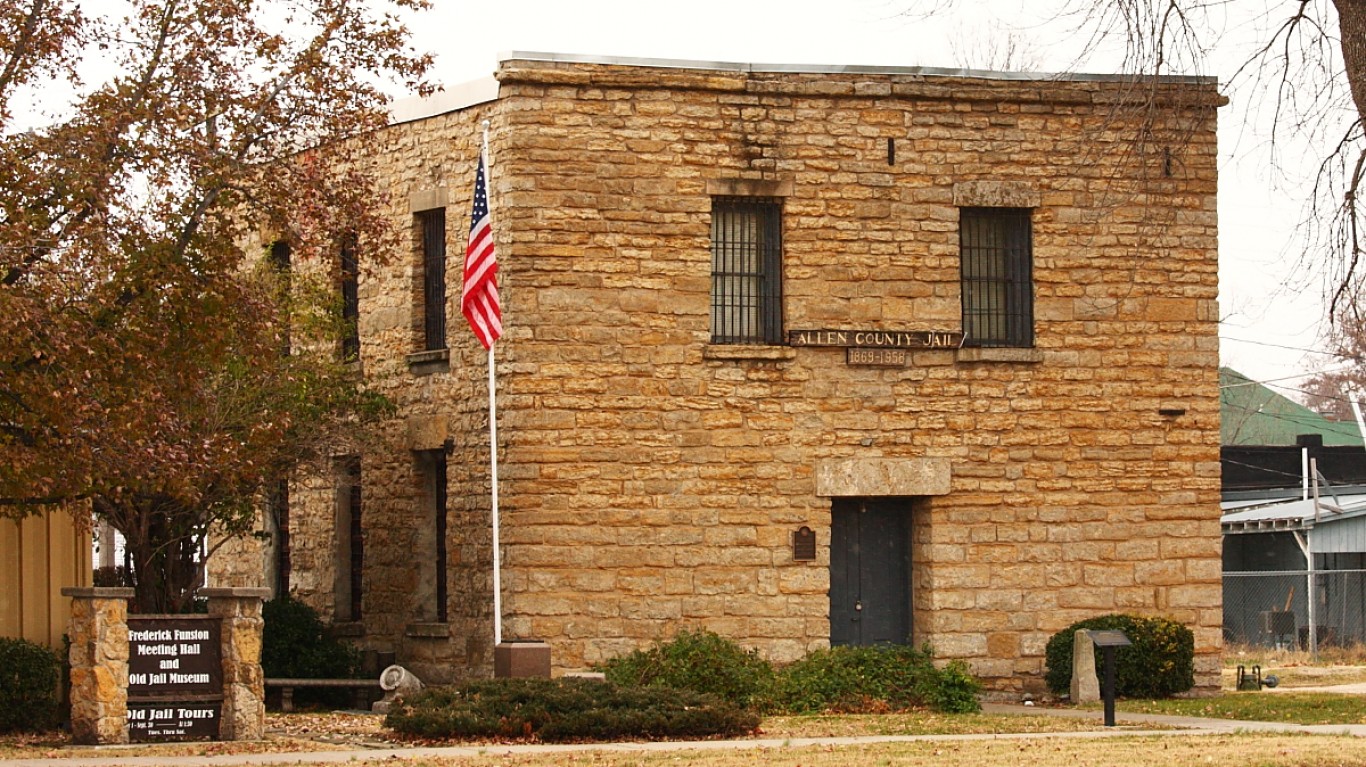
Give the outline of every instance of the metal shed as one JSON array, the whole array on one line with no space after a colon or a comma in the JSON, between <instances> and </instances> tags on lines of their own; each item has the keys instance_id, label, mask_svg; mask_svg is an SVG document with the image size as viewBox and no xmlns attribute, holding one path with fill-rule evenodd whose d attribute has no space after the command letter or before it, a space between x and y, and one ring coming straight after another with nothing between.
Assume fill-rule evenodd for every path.
<instances>
[{"instance_id":1,"label":"metal shed","mask_svg":"<svg viewBox=\"0 0 1366 767\"><path fill-rule=\"evenodd\" d=\"M1353 487L1351 493L1340 490L1330 497L1224 502L1222 515L1224 587L1224 629L1225 641L1284 647L1297 646L1315 653L1321 645L1366 641L1366 489Z\"/></svg>"}]
</instances>

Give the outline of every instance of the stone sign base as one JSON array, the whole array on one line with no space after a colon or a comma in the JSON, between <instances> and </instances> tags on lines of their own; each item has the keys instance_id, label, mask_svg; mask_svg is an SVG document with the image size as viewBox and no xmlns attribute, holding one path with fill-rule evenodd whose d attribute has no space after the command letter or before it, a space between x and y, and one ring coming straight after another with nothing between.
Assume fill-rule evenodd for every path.
<instances>
[{"instance_id":1,"label":"stone sign base","mask_svg":"<svg viewBox=\"0 0 1366 767\"><path fill-rule=\"evenodd\" d=\"M159 657L155 670L139 670L139 680L145 688L157 675L181 674L191 680L215 675L208 672L188 673L188 657L207 653L211 649L194 644L216 636L221 664L221 696L187 695L184 700L142 701L133 707L139 725L138 740L181 739L188 737L216 737L220 740L258 740L264 736L264 677L260 664L263 600L270 594L266 589L202 589L200 595L207 598L209 619L218 622L217 632L185 632L177 636L175 628L145 632L139 643L156 642L151 646ZM128 602L135 593L129 588L64 588L61 593L73 599L69 626L72 736L77 744L125 744L130 738Z\"/></svg>"},{"instance_id":2,"label":"stone sign base","mask_svg":"<svg viewBox=\"0 0 1366 767\"><path fill-rule=\"evenodd\" d=\"M494 656L495 678L551 677L551 647L545 642L512 642L496 645Z\"/></svg>"}]
</instances>

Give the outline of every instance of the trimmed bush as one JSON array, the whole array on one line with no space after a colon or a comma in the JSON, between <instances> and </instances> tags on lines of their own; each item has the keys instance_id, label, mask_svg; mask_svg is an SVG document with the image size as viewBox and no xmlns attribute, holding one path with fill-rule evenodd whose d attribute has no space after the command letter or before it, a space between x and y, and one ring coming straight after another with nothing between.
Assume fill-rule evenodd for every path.
<instances>
[{"instance_id":1,"label":"trimmed bush","mask_svg":"<svg viewBox=\"0 0 1366 767\"><path fill-rule=\"evenodd\" d=\"M55 728L60 722L58 691L61 664L57 652L20 638L0 638L0 732L29 731L43 731Z\"/></svg>"},{"instance_id":2,"label":"trimmed bush","mask_svg":"<svg viewBox=\"0 0 1366 767\"><path fill-rule=\"evenodd\" d=\"M759 724L759 716L714 696L660 687L625 687L595 679L486 679L456 687L427 689L403 701L386 716L385 725L405 735L434 739L514 739L556 742L599 740L686 738L739 735L753 731Z\"/></svg>"},{"instance_id":3,"label":"trimmed bush","mask_svg":"<svg viewBox=\"0 0 1366 767\"><path fill-rule=\"evenodd\" d=\"M774 698L777 708L794 713L811 713L823 711L868 712L928 707L942 712L967 713L981 710L976 696L981 686L961 661L952 662L942 669L934 667L930 649L896 645L864 647L841 646L816 652L780 671Z\"/></svg>"},{"instance_id":4,"label":"trimmed bush","mask_svg":"<svg viewBox=\"0 0 1366 767\"><path fill-rule=\"evenodd\" d=\"M743 708L761 707L768 698L774 682L773 667L753 650L745 650L733 641L708 631L684 631L668 642L612 659L600 667L609 681L622 686L641 686L664 687L714 695Z\"/></svg>"},{"instance_id":5,"label":"trimmed bush","mask_svg":"<svg viewBox=\"0 0 1366 767\"><path fill-rule=\"evenodd\" d=\"M1080 629L1121 630L1132 641L1133 646L1119 648L1116 652L1116 694L1121 697L1140 698L1164 698L1191 689L1194 684L1194 637L1189 628L1168 619L1121 614L1112 614L1077 622L1055 634L1046 645L1046 683L1054 694L1066 694L1070 689L1072 674L1074 635ZM1101 650L1097 650L1097 671L1103 673Z\"/></svg>"},{"instance_id":6,"label":"trimmed bush","mask_svg":"<svg viewBox=\"0 0 1366 767\"><path fill-rule=\"evenodd\" d=\"M265 677L306 678L354 678L360 666L359 652L332 636L314 609L286 596L265 603L263 610L264 625L262 641L261 661ZM343 707L350 704L352 694L346 690L300 689L295 691L295 703L299 705L316 705Z\"/></svg>"}]
</instances>

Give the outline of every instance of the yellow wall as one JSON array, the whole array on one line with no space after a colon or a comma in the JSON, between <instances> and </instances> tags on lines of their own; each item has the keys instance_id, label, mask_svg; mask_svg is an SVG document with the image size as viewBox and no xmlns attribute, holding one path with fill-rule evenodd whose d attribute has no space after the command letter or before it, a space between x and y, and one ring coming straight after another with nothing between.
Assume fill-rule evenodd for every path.
<instances>
[{"instance_id":1,"label":"yellow wall","mask_svg":"<svg viewBox=\"0 0 1366 767\"><path fill-rule=\"evenodd\" d=\"M92 584L92 548L89 534L77 530L72 518L63 511L18 520L0 520L0 636L17 637L60 649L69 614L69 600L59 593L63 587L84 587Z\"/></svg>"}]
</instances>

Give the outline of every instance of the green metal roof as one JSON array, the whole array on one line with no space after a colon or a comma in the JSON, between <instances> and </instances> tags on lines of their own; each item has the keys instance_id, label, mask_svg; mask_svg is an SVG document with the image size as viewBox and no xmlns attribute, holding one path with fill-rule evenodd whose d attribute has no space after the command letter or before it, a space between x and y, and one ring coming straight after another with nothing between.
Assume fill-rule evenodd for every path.
<instances>
[{"instance_id":1,"label":"green metal roof","mask_svg":"<svg viewBox=\"0 0 1366 767\"><path fill-rule=\"evenodd\" d=\"M1299 434L1321 434L1325 446L1363 446L1363 439L1355 423L1333 421L1253 380L1229 368L1220 367L1221 423L1221 445L1267 446L1295 445Z\"/></svg>"}]
</instances>

